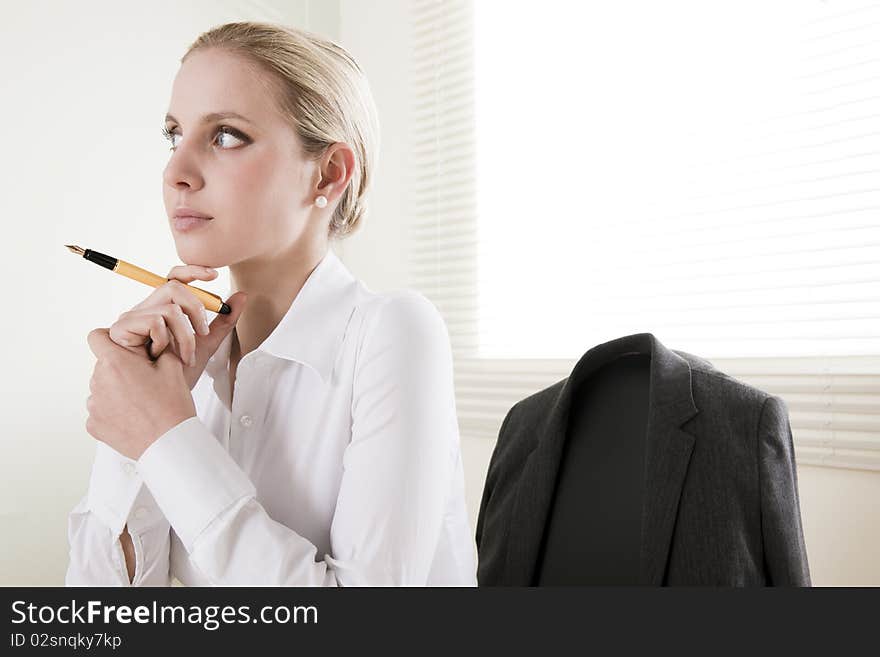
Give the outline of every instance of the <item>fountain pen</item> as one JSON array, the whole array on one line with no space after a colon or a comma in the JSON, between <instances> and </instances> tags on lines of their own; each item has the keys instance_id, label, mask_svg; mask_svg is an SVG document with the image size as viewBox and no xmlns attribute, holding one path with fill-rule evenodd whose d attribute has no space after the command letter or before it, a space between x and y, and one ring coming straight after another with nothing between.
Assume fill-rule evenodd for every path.
<instances>
[{"instance_id":1,"label":"fountain pen","mask_svg":"<svg viewBox=\"0 0 880 657\"><path fill-rule=\"evenodd\" d=\"M121 259L109 256L99 252L74 245L65 245L71 252L77 254L90 261L126 277L156 288L167 283L168 279L136 266ZM220 296L191 285L186 285L202 302L207 310L221 314L231 314L231 307L223 301Z\"/></svg>"}]
</instances>

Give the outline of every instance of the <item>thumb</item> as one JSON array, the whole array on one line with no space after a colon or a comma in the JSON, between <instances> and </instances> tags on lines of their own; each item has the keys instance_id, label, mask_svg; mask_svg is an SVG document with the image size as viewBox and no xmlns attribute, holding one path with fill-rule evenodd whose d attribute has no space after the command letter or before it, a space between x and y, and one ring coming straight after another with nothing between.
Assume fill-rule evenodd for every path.
<instances>
[{"instance_id":1,"label":"thumb","mask_svg":"<svg viewBox=\"0 0 880 657\"><path fill-rule=\"evenodd\" d=\"M235 326L247 302L247 293L239 290L225 301L232 311L228 314L218 314L209 325L209 334L205 336L196 335L196 356L197 362L206 361L215 353L220 344L229 334Z\"/></svg>"}]
</instances>

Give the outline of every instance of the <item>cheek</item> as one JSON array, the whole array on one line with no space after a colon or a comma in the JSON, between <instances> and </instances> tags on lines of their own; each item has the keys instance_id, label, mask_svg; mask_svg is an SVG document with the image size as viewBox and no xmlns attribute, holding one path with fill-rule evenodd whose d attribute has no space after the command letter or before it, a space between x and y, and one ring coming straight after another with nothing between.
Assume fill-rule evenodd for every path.
<instances>
[{"instance_id":1,"label":"cheek","mask_svg":"<svg viewBox=\"0 0 880 657\"><path fill-rule=\"evenodd\" d=\"M222 183L217 183L223 187L216 190L218 197L223 199L219 207L233 209L239 212L244 209L250 214L262 214L276 206L281 199L278 193L281 181L272 158L243 159L235 167L229 170Z\"/></svg>"},{"instance_id":2,"label":"cheek","mask_svg":"<svg viewBox=\"0 0 880 657\"><path fill-rule=\"evenodd\" d=\"M222 176L218 176L214 184L215 188L214 193L226 203L237 205L244 203L251 203L262 196L262 192L264 185L264 167L260 166L258 162L249 162L243 159L239 164L224 171Z\"/></svg>"},{"instance_id":3,"label":"cheek","mask_svg":"<svg viewBox=\"0 0 880 657\"><path fill-rule=\"evenodd\" d=\"M246 213L263 228L271 232L283 229L303 214L304 204L303 182L299 173L291 170L291 163L274 159L267 162L259 162L247 168L235 182L237 199L236 204L238 208L246 207Z\"/></svg>"},{"instance_id":4,"label":"cheek","mask_svg":"<svg viewBox=\"0 0 880 657\"><path fill-rule=\"evenodd\" d=\"M163 177L162 192L163 201L166 213L166 218L170 216L174 209L174 195L175 191L166 184Z\"/></svg>"}]
</instances>

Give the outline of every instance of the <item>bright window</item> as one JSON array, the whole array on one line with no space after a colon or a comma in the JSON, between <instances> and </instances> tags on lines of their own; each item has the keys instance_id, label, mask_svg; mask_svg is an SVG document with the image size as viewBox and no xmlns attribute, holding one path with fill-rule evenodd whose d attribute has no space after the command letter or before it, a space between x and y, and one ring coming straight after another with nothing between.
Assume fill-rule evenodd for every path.
<instances>
[{"instance_id":1,"label":"bright window","mask_svg":"<svg viewBox=\"0 0 880 657\"><path fill-rule=\"evenodd\" d=\"M606 340L648 330L669 346L712 358L880 354L880 3L764 2L580 2L545 0L540 3L475 1L474 6L474 87L479 285L478 356L494 358L571 358Z\"/></svg>"}]
</instances>

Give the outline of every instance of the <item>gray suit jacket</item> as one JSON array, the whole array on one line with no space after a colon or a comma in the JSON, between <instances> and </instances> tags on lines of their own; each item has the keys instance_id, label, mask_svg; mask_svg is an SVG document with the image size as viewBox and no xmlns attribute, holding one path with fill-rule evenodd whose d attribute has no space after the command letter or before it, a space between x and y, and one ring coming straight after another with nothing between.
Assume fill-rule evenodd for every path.
<instances>
[{"instance_id":1,"label":"gray suit jacket","mask_svg":"<svg viewBox=\"0 0 880 657\"><path fill-rule=\"evenodd\" d=\"M625 348L651 355L645 501L642 516L639 580L643 585L788 585L811 586L801 521L794 452L787 409L784 401L717 371L708 361L684 352L668 350L651 333L642 333L603 344L584 354L568 378L515 404L505 417L490 461L476 528L479 585L533 586L545 526L551 509L574 384Z\"/></svg>"}]
</instances>

